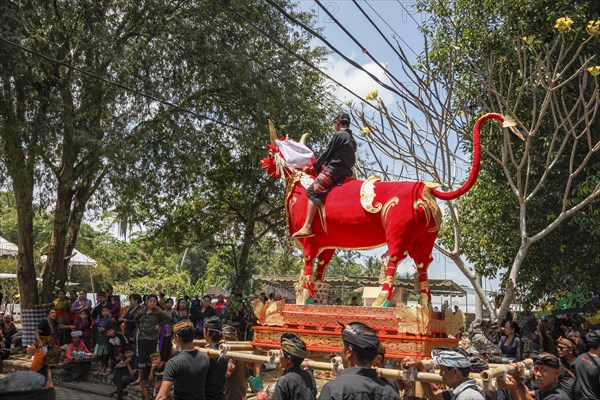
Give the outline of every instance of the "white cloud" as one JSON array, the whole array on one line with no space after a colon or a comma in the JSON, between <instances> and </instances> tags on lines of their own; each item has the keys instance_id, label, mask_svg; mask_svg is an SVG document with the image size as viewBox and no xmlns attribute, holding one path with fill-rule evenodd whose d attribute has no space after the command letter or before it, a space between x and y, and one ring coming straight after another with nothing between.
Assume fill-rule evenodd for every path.
<instances>
[{"instance_id":1,"label":"white cloud","mask_svg":"<svg viewBox=\"0 0 600 400\"><path fill-rule=\"evenodd\" d=\"M367 93L373 90L378 90L379 95L386 104L391 104L395 102L394 95L390 92L382 87L376 82L366 73L354 67L344 60L339 58L331 57L320 66L330 76L347 87L363 99ZM385 71L374 62L370 62L360 65L383 82L390 85L390 79L386 76ZM335 96L344 101L351 100L356 103L360 100L333 82L331 82L331 91ZM382 61L381 65L386 65Z\"/></svg>"}]
</instances>

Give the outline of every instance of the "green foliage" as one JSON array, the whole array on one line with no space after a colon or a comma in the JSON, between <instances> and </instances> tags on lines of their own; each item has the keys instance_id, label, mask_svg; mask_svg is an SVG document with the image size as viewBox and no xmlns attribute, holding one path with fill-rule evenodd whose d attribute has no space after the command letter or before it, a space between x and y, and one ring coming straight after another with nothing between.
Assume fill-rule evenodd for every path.
<instances>
[{"instance_id":1,"label":"green foliage","mask_svg":"<svg viewBox=\"0 0 600 400\"><path fill-rule=\"evenodd\" d=\"M560 0L500 1L423 1L419 4L433 16L424 29L432 44L431 58L440 72L448 69L448 64L457 63L455 73L463 84L454 101L470 103L473 114L494 111L514 114L526 129L531 129L539 116L540 127L529 140L526 155L524 144L517 140L506 141L496 128L492 134L483 135L482 142L498 159L509 157L507 150L514 152L517 164L525 154L527 169L518 172L509 161L506 174L498 164L484 155L478 183L468 194L457 201L461 219L461 246L466 256L484 276L495 276L510 269L522 244L521 229L529 238L544 229L561 214L564 196L569 209L591 194L600 177L598 153L593 154L580 176L574 176L571 189L564 193L569 177L570 154L576 167L588 153L588 146L577 142L573 136L560 129L560 117L583 96L592 97L599 87L593 84L582 90L582 83L576 78L560 87L560 105L544 112L539 105L545 94L543 86L550 78L542 66L542 74L536 76L536 66L522 74L522 65L539 56L545 64L563 73L552 78L559 82L573 72L579 78L588 73L580 67L582 62L600 51L598 39L589 40L585 31L586 21L600 19L600 9L597 2ZM582 287L585 292L598 293L600 289L595 270L600 260L600 248L596 246L600 225L594 215L599 213L597 200L559 226L529 249L518 275L518 296L534 304L551 299L570 287ZM527 196L544 174L548 177L537 194L524 202L507 183L507 174ZM559 127L559 141L564 141L567 150L549 170L547 160L557 155L557 146L550 150L556 127ZM590 120L573 131L580 134L586 126L591 127L590 143L595 144L600 140L598 125ZM555 21L562 17L570 17L574 23L566 33L558 33L554 27ZM448 245L453 243L452 227L446 222L440 235L441 240ZM491 85L503 96L499 102L492 92L480 90ZM577 57L567 56L563 60L556 54L572 54L579 48L584 50ZM566 125L571 127L581 113L580 108ZM522 81L524 89L518 101L517 90ZM521 209L525 215L524 226L519 223ZM507 90L508 81L513 83L513 93Z\"/></svg>"},{"instance_id":2,"label":"green foliage","mask_svg":"<svg viewBox=\"0 0 600 400\"><path fill-rule=\"evenodd\" d=\"M0 45L0 82L5 89L0 99L0 172L8 171L9 179L0 183L13 185L24 222L33 217L27 207L37 206L45 211L54 202L53 225L47 266L45 296L56 277L60 283L67 278L62 256L75 245L115 266L115 277L100 266L97 271L99 282L114 278L135 280L149 274L173 275L170 286L184 285L176 258L184 247L198 248L191 271L196 280L208 263L208 253L225 245L236 248L235 283L238 292L247 281L252 247L260 238L280 225L283 213L274 201L281 198L281 189L258 169L258 160L266 153L266 121L269 116L295 136L307 131L322 133L324 121L330 121L329 104L323 100L324 85L318 74L239 19L237 12L305 58L317 63L323 55L322 49L310 49L308 37L293 28L286 19L263 2L221 3L209 1L175 3L161 0L138 3L81 1L75 3L1 2L0 9L3 19L0 35L43 55L66 61L100 77L177 104L180 108L172 107L4 44ZM166 247L164 255L155 247L149 263L142 254L132 255L127 248L113 253L114 243L91 240L81 246L77 242L82 219L88 211L113 211L120 218L150 226ZM239 130L216 124L210 119L225 121ZM29 193L30 197L18 195L17 188ZM298 15L307 22L309 15ZM18 227L23 233L29 226Z\"/></svg>"}]
</instances>

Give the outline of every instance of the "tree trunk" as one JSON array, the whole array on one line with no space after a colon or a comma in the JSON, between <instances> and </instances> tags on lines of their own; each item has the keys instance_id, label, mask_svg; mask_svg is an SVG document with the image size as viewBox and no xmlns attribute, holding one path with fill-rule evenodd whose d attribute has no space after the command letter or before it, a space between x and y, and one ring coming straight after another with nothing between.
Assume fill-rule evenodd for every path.
<instances>
[{"instance_id":1,"label":"tree trunk","mask_svg":"<svg viewBox=\"0 0 600 400\"><path fill-rule=\"evenodd\" d=\"M20 295L20 304L22 309L29 308L38 303L38 293L35 266L34 257L33 228L33 176L29 182L16 182L13 178L13 189L16 201L18 220L18 230L19 238L16 271Z\"/></svg>"},{"instance_id":2,"label":"tree trunk","mask_svg":"<svg viewBox=\"0 0 600 400\"><path fill-rule=\"evenodd\" d=\"M234 283L232 290L233 295L242 296L246 285L250 277L248 275L248 262L251 249L254 242L254 235L256 220L255 221L258 204L256 207L252 207L245 226L242 248L238 262L238 266Z\"/></svg>"},{"instance_id":3,"label":"tree trunk","mask_svg":"<svg viewBox=\"0 0 600 400\"><path fill-rule=\"evenodd\" d=\"M55 295L54 293L56 286L63 288L66 278L65 255L65 245L71 211L73 192L69 184L71 175L70 173L60 175L54 214L53 228L48 249L47 260L42 273L43 282L42 293L42 302L49 302L53 300Z\"/></svg>"}]
</instances>

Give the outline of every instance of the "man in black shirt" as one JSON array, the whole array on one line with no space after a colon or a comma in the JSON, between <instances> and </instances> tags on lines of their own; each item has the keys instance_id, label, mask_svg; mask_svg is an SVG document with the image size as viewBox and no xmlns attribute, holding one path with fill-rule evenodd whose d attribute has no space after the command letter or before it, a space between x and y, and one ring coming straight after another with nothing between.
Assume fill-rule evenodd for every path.
<instances>
[{"instance_id":1,"label":"man in black shirt","mask_svg":"<svg viewBox=\"0 0 600 400\"><path fill-rule=\"evenodd\" d=\"M225 400L224 393L225 389L226 375L228 364L227 359L222 357L209 357L209 368L204 389L205 396L207 400ZM207 348L218 350L222 335L221 328L222 330L221 319L216 314L203 320L203 336L207 343Z\"/></svg>"},{"instance_id":2,"label":"man in black shirt","mask_svg":"<svg viewBox=\"0 0 600 400\"><path fill-rule=\"evenodd\" d=\"M96 296L97 302L92 311L91 316L91 320L94 321L102 314L102 308L108 306L109 304L106 292L101 291L96 294Z\"/></svg>"},{"instance_id":3,"label":"man in black shirt","mask_svg":"<svg viewBox=\"0 0 600 400\"><path fill-rule=\"evenodd\" d=\"M300 338L293 334L285 333L280 337L281 349L280 354L281 366L284 370L283 376L277 381L272 399L275 400L315 400L317 391L314 377L312 373L301 368L301 364L308 355L308 352L305 344Z\"/></svg>"},{"instance_id":4,"label":"man in black shirt","mask_svg":"<svg viewBox=\"0 0 600 400\"><path fill-rule=\"evenodd\" d=\"M535 382L539 389L535 391L535 398L528 391L524 383L518 375L519 367L513 378L510 386L505 386L511 393L513 400L529 400L533 399L538 400L570 400L570 397L559 387L558 382L560 371L560 360L555 356L548 353L541 353L543 354L533 356L533 374Z\"/></svg>"},{"instance_id":5,"label":"man in black shirt","mask_svg":"<svg viewBox=\"0 0 600 400\"><path fill-rule=\"evenodd\" d=\"M343 325L341 355L344 367L339 377L327 383L320 393L319 400L400 400L399 394L377 376L376 370L370 367L377 354L380 342L375 330L360 322L353 322L347 325Z\"/></svg>"},{"instance_id":6,"label":"man in black shirt","mask_svg":"<svg viewBox=\"0 0 600 400\"><path fill-rule=\"evenodd\" d=\"M600 330L596 330L586 334L586 340L590 349L589 351L580 355L575 362L576 378L574 389L574 399L583 400L600 399Z\"/></svg>"},{"instance_id":7,"label":"man in black shirt","mask_svg":"<svg viewBox=\"0 0 600 400\"><path fill-rule=\"evenodd\" d=\"M209 366L209 361L208 356L200 352L194 347L193 342L195 331L193 324L187 320L174 325L174 330L176 345L181 348L181 352L169 360L166 364L161 387L156 400L167 400L173 387L173 400L205 400L204 388L206 384L206 379Z\"/></svg>"},{"instance_id":8,"label":"man in black shirt","mask_svg":"<svg viewBox=\"0 0 600 400\"><path fill-rule=\"evenodd\" d=\"M307 212L305 222L302 228L292 235L293 238L305 238L313 236L311 227L317 207L321 205L327 194L334 186L342 183L346 177L352 176L352 167L354 166L356 159L355 153L357 148L356 142L349 127L350 123L350 116L346 113L339 113L333 121L335 130L334 134L325 150L312 166L307 172L311 169L319 173L314 182L307 190L307 194L309 201L307 203Z\"/></svg>"}]
</instances>

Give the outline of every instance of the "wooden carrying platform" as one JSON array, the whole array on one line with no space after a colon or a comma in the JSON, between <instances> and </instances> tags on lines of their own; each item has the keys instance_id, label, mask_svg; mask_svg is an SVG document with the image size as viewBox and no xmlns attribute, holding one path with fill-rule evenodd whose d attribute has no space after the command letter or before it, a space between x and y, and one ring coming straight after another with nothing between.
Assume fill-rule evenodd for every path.
<instances>
[{"instance_id":1,"label":"wooden carrying platform","mask_svg":"<svg viewBox=\"0 0 600 400\"><path fill-rule=\"evenodd\" d=\"M346 324L357 321L367 324L378 331L379 337L386 350L386 357L395 358L403 358L410 356L421 358L429 358L433 347L456 347L459 339L447 338L445 321L430 317L429 309L416 307L410 308L402 304L395 308L364 307L360 306L306 305L287 304L281 302L269 302L264 306L255 303L254 308L260 324L254 327L254 338L251 345L259 348L274 349L280 347L279 337L286 332L294 333L304 340L311 352L338 353L342 344L341 339L342 328L339 323Z\"/></svg>"}]
</instances>

